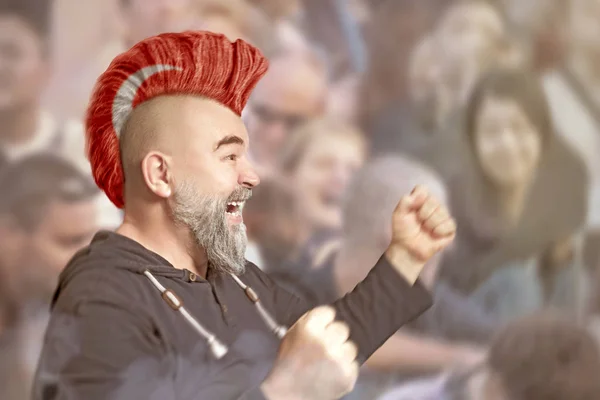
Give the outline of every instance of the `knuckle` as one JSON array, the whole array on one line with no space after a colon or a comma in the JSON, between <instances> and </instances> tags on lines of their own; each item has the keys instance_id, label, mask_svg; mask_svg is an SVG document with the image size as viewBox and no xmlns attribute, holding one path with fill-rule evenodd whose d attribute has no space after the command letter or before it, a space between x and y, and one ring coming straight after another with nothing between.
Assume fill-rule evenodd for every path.
<instances>
[{"instance_id":1,"label":"knuckle","mask_svg":"<svg viewBox=\"0 0 600 400\"><path fill-rule=\"evenodd\" d=\"M348 341L346 347L346 351L349 357L354 360L357 357L358 353L358 348L354 342Z\"/></svg>"},{"instance_id":2,"label":"knuckle","mask_svg":"<svg viewBox=\"0 0 600 400\"><path fill-rule=\"evenodd\" d=\"M335 310L330 306L320 306L308 312L308 319L312 321L318 320L320 321L327 322L332 321L335 317Z\"/></svg>"},{"instance_id":3,"label":"knuckle","mask_svg":"<svg viewBox=\"0 0 600 400\"><path fill-rule=\"evenodd\" d=\"M344 332L347 331L349 332L350 328L348 324L346 322L340 321L336 321L335 324L339 330Z\"/></svg>"}]
</instances>

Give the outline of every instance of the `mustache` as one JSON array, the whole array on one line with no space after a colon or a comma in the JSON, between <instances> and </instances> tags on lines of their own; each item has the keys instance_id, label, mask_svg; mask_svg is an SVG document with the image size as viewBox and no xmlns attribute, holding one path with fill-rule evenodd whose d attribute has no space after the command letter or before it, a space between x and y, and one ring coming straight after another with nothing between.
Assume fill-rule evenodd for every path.
<instances>
[{"instance_id":1,"label":"mustache","mask_svg":"<svg viewBox=\"0 0 600 400\"><path fill-rule=\"evenodd\" d=\"M252 196L252 189L240 186L239 187L235 189L227 199L226 201L229 202L240 202L245 201L251 198Z\"/></svg>"}]
</instances>

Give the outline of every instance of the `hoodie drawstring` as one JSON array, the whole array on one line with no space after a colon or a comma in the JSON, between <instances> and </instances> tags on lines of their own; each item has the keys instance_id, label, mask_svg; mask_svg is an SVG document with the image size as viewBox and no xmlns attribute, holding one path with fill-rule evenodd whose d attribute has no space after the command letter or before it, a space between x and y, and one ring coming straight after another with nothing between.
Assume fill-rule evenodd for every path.
<instances>
[{"instance_id":1,"label":"hoodie drawstring","mask_svg":"<svg viewBox=\"0 0 600 400\"><path fill-rule=\"evenodd\" d=\"M231 274L231 275L234 280L244 291L249 300L256 306L259 313L267 325L275 334L279 339L283 338L287 332L287 328L285 326L278 324L275 320L270 314L263 306L261 302L259 297L253 289L245 284L243 282L237 275Z\"/></svg>"},{"instance_id":2,"label":"hoodie drawstring","mask_svg":"<svg viewBox=\"0 0 600 400\"><path fill-rule=\"evenodd\" d=\"M199 321L190 314L185 308L180 298L172 291L165 288L148 270L144 270L144 274L161 293L161 297L172 309L181 313L186 320L206 341L214 357L220 359L229 352L227 346L222 342L212 333L201 325ZM282 339L287 331L286 327L277 323L267 310L263 307L259 297L254 290L243 282L240 278L233 274L230 275L245 293L248 298L257 308L260 315L266 324L277 337Z\"/></svg>"}]
</instances>

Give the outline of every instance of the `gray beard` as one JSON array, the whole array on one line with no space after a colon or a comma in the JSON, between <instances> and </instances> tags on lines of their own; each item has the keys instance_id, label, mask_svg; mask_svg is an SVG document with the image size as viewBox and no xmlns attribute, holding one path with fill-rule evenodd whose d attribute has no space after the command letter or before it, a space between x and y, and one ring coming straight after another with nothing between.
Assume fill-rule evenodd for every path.
<instances>
[{"instance_id":1,"label":"gray beard","mask_svg":"<svg viewBox=\"0 0 600 400\"><path fill-rule=\"evenodd\" d=\"M229 226L226 217L226 209L228 200L199 194L191 184L184 182L176 188L173 198L172 212L175 222L189 228L196 242L205 252L211 269L218 272L231 273L237 275L243 274L245 270L245 252L247 243L246 228L244 224ZM230 197L232 199L249 198L251 190L239 187Z\"/></svg>"}]
</instances>

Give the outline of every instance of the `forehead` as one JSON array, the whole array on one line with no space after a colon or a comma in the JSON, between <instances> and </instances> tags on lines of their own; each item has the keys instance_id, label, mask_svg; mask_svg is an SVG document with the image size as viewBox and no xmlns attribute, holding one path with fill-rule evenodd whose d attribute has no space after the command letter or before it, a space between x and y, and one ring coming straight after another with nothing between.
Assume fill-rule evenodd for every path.
<instances>
[{"instance_id":1,"label":"forehead","mask_svg":"<svg viewBox=\"0 0 600 400\"><path fill-rule=\"evenodd\" d=\"M500 97L491 95L487 95L483 100L482 106L480 110L480 114L489 115L496 115L500 114L504 115L509 114L522 114L523 112L519 104L515 100L508 98Z\"/></svg>"}]
</instances>

